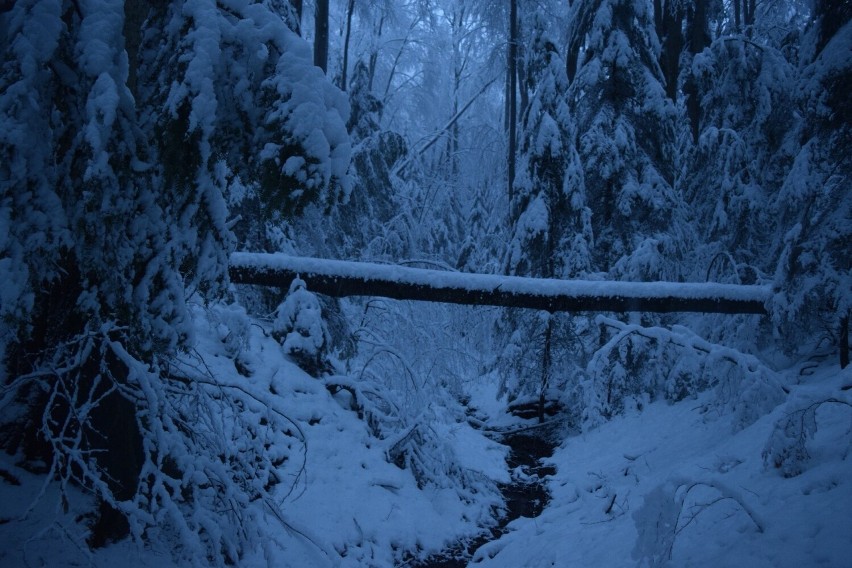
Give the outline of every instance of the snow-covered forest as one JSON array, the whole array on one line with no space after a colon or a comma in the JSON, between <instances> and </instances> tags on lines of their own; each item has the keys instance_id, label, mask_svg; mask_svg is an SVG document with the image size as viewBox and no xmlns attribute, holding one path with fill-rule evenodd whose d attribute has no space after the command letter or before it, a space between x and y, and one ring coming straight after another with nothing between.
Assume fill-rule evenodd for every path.
<instances>
[{"instance_id":1,"label":"snow-covered forest","mask_svg":"<svg viewBox=\"0 0 852 568\"><path fill-rule=\"evenodd\" d=\"M852 381L848 336L852 294L852 3L844 0L0 0L0 563L4 566L496 566L848 566L852 553ZM475 294L447 299L447 287L509 294L618 297L620 304L495 303ZM298 267L281 282L248 283L234 268L263 264ZM361 282L354 289L331 283L315 289L307 272L335 274ZM727 309L679 308L700 292ZM419 301L401 300L388 289L417 285Z\"/></svg>"}]
</instances>

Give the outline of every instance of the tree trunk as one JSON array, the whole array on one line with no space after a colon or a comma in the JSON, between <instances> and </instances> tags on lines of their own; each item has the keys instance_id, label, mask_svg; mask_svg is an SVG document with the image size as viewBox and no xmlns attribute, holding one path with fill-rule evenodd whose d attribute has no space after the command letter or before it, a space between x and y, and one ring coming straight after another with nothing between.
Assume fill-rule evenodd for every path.
<instances>
[{"instance_id":1,"label":"tree trunk","mask_svg":"<svg viewBox=\"0 0 852 568\"><path fill-rule=\"evenodd\" d=\"M369 71L368 92L372 92L379 50L377 45L380 38L381 38L384 20L384 15L383 13L379 20L379 21L372 38L371 39L371 49L369 59ZM387 88L384 94L387 95Z\"/></svg>"},{"instance_id":2,"label":"tree trunk","mask_svg":"<svg viewBox=\"0 0 852 568\"><path fill-rule=\"evenodd\" d=\"M743 0L743 19L746 29L746 33L750 38L752 35L754 22L755 20L756 4L756 0Z\"/></svg>"},{"instance_id":3,"label":"tree trunk","mask_svg":"<svg viewBox=\"0 0 852 568\"><path fill-rule=\"evenodd\" d=\"M303 0L290 0L290 3L293 8L295 16L296 21L295 22L296 29L292 31L301 36L301 24L303 8Z\"/></svg>"},{"instance_id":4,"label":"tree trunk","mask_svg":"<svg viewBox=\"0 0 852 568\"><path fill-rule=\"evenodd\" d=\"M346 19L346 26L343 50L343 58L340 85L341 90L346 91L347 89L347 76L350 40L352 19L354 10L355 0L348 0Z\"/></svg>"},{"instance_id":5,"label":"tree trunk","mask_svg":"<svg viewBox=\"0 0 852 568\"><path fill-rule=\"evenodd\" d=\"M517 72L518 94L520 99L516 122L522 125L529 103L529 80L528 73L525 62L527 56L519 39L518 41L517 62Z\"/></svg>"},{"instance_id":6,"label":"tree trunk","mask_svg":"<svg viewBox=\"0 0 852 568\"><path fill-rule=\"evenodd\" d=\"M295 277L304 280L311 291L336 297L351 296L379 296L395 299L525 308L549 311L581 312L685 312L766 314L764 304L771 295L768 287L709 283L611 282L564 280L450 272L359 262L352 262L260 253L235 253L231 256L230 275L231 283L271 286L287 289Z\"/></svg>"},{"instance_id":7,"label":"tree trunk","mask_svg":"<svg viewBox=\"0 0 852 568\"><path fill-rule=\"evenodd\" d=\"M703 51L710 41L709 37L706 6L704 2L697 2L692 13L688 14L687 29L688 50L693 57ZM687 114L692 131L693 141L697 144L700 133L700 123L701 115L700 94L692 73L688 73L684 86L684 92L687 97L686 104Z\"/></svg>"},{"instance_id":8,"label":"tree trunk","mask_svg":"<svg viewBox=\"0 0 852 568\"><path fill-rule=\"evenodd\" d=\"M329 0L316 0L315 23L314 54L314 65L321 68L325 74L327 72L329 41Z\"/></svg>"},{"instance_id":9,"label":"tree trunk","mask_svg":"<svg viewBox=\"0 0 852 568\"><path fill-rule=\"evenodd\" d=\"M840 368L843 369L848 366L850 361L849 342L849 322L850 318L848 312L847 315L840 320L839 339Z\"/></svg>"},{"instance_id":10,"label":"tree trunk","mask_svg":"<svg viewBox=\"0 0 852 568\"><path fill-rule=\"evenodd\" d=\"M451 23L452 27L453 59L453 81L452 104L452 116L457 116L459 108L459 96L461 87L464 64L461 45L463 35L462 31L464 22L464 6L458 11L454 11ZM460 134L458 121L455 121L449 131L449 139L447 151L451 174L455 177L459 172L458 154L458 147Z\"/></svg>"},{"instance_id":11,"label":"tree trunk","mask_svg":"<svg viewBox=\"0 0 852 568\"><path fill-rule=\"evenodd\" d=\"M137 73L139 49L142 42L142 26L146 19L150 8L149 3L142 0L127 0L125 3L125 18L124 25L125 47L128 57L128 71L127 86L136 97L140 96L137 90Z\"/></svg>"},{"instance_id":12,"label":"tree trunk","mask_svg":"<svg viewBox=\"0 0 852 568\"><path fill-rule=\"evenodd\" d=\"M734 20L735 32L739 32L741 29L741 11L740 0L733 0L734 14Z\"/></svg>"},{"instance_id":13,"label":"tree trunk","mask_svg":"<svg viewBox=\"0 0 852 568\"><path fill-rule=\"evenodd\" d=\"M540 387L539 404L538 411L539 423L544 423L544 418L546 397L546 393L549 383L549 376L551 364L551 350L552 340L553 318L552 314L548 314L544 340L544 346L542 358L542 374Z\"/></svg>"},{"instance_id":14,"label":"tree trunk","mask_svg":"<svg viewBox=\"0 0 852 568\"><path fill-rule=\"evenodd\" d=\"M510 14L507 71L509 79L508 84L509 89L508 95L508 151L507 160L508 194L510 205L514 197L515 160L517 137L516 133L517 113L517 43L518 39L517 18L517 0L510 0ZM509 212L514 218L514 211Z\"/></svg>"},{"instance_id":15,"label":"tree trunk","mask_svg":"<svg viewBox=\"0 0 852 568\"><path fill-rule=\"evenodd\" d=\"M579 56L579 51L577 47L572 44L569 46L566 58L566 71L569 82L573 82L576 75Z\"/></svg>"},{"instance_id":16,"label":"tree trunk","mask_svg":"<svg viewBox=\"0 0 852 568\"><path fill-rule=\"evenodd\" d=\"M682 31L683 13L675 11L676 7L669 1L665 7L656 8L660 0L655 0L655 9L663 10L661 14L654 16L657 23L657 32L662 44L660 56L660 63L664 78L667 97L676 103L678 94L678 81L680 69L680 58L684 45L684 39Z\"/></svg>"}]
</instances>

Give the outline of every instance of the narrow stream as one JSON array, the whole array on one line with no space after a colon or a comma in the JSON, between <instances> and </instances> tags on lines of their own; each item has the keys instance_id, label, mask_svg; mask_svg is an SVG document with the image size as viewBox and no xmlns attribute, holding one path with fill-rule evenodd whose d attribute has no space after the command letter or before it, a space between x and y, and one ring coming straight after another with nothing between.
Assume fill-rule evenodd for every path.
<instances>
[{"instance_id":1,"label":"narrow stream","mask_svg":"<svg viewBox=\"0 0 852 568\"><path fill-rule=\"evenodd\" d=\"M506 503L507 513L490 532L471 540L462 541L424 560L408 564L413 568L462 568L468 565L476 550L485 544L498 539L508 531L507 525L519 517L533 518L539 516L550 498L544 478L555 473L555 467L541 465L542 459L552 456L555 445L546 428L536 428L503 436L500 441L511 449L507 457L507 463L512 474L512 482L498 485Z\"/></svg>"}]
</instances>

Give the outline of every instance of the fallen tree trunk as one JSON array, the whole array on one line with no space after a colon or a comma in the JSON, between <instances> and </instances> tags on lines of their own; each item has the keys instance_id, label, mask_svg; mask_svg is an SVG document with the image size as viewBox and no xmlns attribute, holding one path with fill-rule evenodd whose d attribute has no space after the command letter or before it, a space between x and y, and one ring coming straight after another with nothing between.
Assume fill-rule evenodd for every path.
<instances>
[{"instance_id":1,"label":"fallen tree trunk","mask_svg":"<svg viewBox=\"0 0 852 568\"><path fill-rule=\"evenodd\" d=\"M694 283L597 281L561 280L451 272L372 263L331 260L262 253L235 253L231 256L230 275L232 283L288 288L293 279L298 277L305 281L310 291L331 296L379 296L395 299L525 308L557 312L605 311L610 312L695 312L737 314L766 314L765 303L770 295L770 288L765 286Z\"/></svg>"}]
</instances>

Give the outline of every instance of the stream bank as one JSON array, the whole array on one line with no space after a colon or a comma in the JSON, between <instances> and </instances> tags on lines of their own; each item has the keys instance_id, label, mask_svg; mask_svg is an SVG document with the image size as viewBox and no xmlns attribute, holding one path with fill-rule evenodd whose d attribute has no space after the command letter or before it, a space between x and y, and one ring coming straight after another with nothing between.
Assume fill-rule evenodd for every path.
<instances>
[{"instance_id":1,"label":"stream bank","mask_svg":"<svg viewBox=\"0 0 852 568\"><path fill-rule=\"evenodd\" d=\"M546 485L546 478L554 474L556 470L553 466L543 465L542 461L552 455L556 445L553 430L546 424L495 436L497 440L510 448L506 459L511 475L511 482L498 485L505 501L506 513L490 531L475 538L461 541L423 560L405 564L413 568L462 568L468 565L477 550L482 546L498 539L509 531L508 524L521 517L535 518L540 515L550 498Z\"/></svg>"}]
</instances>

